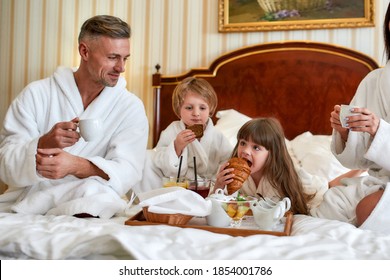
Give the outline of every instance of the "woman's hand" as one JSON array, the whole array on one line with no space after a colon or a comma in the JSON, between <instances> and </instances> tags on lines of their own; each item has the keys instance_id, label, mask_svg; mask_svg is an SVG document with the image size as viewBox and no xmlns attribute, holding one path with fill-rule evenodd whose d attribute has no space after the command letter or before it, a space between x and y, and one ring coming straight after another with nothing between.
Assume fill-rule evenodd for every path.
<instances>
[{"instance_id":1,"label":"woman's hand","mask_svg":"<svg viewBox=\"0 0 390 280\"><path fill-rule=\"evenodd\" d=\"M196 139L196 135L195 134L192 130L186 129L180 132L179 132L174 141L174 145L177 156L180 156L187 145L191 143Z\"/></svg>"},{"instance_id":2,"label":"woman's hand","mask_svg":"<svg viewBox=\"0 0 390 280\"><path fill-rule=\"evenodd\" d=\"M227 163L222 164L216 177L216 180L214 188L217 189L223 189L225 185L226 185L232 182L233 180L234 175L233 172L234 168L227 168L229 164L229 162L225 162Z\"/></svg>"},{"instance_id":3,"label":"woman's hand","mask_svg":"<svg viewBox=\"0 0 390 280\"><path fill-rule=\"evenodd\" d=\"M333 110L330 115L330 119L331 127L336 130L340 134L342 139L346 142L348 138L349 129L341 126L340 115L340 110L341 106L339 105L335 105Z\"/></svg>"},{"instance_id":4,"label":"woman's hand","mask_svg":"<svg viewBox=\"0 0 390 280\"><path fill-rule=\"evenodd\" d=\"M375 136L377 131L379 127L380 119L372 112L366 108L353 108L353 113L357 113L360 115L356 115L350 116L349 115L347 123L350 131L361 132L366 132L370 134L373 138Z\"/></svg>"}]
</instances>

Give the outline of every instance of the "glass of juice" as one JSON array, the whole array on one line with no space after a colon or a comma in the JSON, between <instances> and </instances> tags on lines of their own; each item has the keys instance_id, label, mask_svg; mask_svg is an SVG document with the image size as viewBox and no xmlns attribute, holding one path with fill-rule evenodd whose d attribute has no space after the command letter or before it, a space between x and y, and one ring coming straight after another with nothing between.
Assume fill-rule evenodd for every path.
<instances>
[{"instance_id":1,"label":"glass of juice","mask_svg":"<svg viewBox=\"0 0 390 280\"><path fill-rule=\"evenodd\" d=\"M188 180L184 177L180 177L178 180L177 177L163 177L163 187L182 187L188 189Z\"/></svg>"},{"instance_id":2,"label":"glass of juice","mask_svg":"<svg viewBox=\"0 0 390 280\"><path fill-rule=\"evenodd\" d=\"M187 187L191 190L196 192L204 198L205 198L209 195L210 189L211 181L206 179L198 179L197 182L194 180L188 180L189 186Z\"/></svg>"}]
</instances>

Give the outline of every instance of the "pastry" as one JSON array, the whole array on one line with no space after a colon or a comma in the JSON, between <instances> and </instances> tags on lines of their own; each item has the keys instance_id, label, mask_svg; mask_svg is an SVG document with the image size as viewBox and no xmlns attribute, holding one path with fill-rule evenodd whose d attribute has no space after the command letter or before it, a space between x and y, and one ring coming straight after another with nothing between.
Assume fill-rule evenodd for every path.
<instances>
[{"instance_id":1,"label":"pastry","mask_svg":"<svg viewBox=\"0 0 390 280\"><path fill-rule=\"evenodd\" d=\"M250 163L246 160L247 159L234 157L229 160L229 165L225 168L234 168L233 172L235 176L234 175L233 181L227 185L227 191L228 195L231 195L242 187L243 183L249 176L251 171L250 167Z\"/></svg>"},{"instance_id":2,"label":"pastry","mask_svg":"<svg viewBox=\"0 0 390 280\"><path fill-rule=\"evenodd\" d=\"M200 139L203 135L203 124L195 124L191 126L188 126L187 129L189 129L193 131L195 133L196 137L196 138Z\"/></svg>"}]
</instances>

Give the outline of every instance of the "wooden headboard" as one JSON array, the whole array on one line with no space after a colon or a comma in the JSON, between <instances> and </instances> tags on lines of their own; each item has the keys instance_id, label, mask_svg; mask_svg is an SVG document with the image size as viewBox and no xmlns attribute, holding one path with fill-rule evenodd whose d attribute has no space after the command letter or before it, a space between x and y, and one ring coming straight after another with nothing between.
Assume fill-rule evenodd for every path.
<instances>
[{"instance_id":1,"label":"wooden headboard","mask_svg":"<svg viewBox=\"0 0 390 280\"><path fill-rule=\"evenodd\" d=\"M162 75L159 71L160 66L156 65L157 72L153 75L154 105L153 146L157 143L160 134L172 121L177 119L172 109L171 95L175 87L180 81L189 76L201 77L207 80L214 88L218 96L218 105L217 110L234 109L250 117L271 116L278 118L282 124L287 138L291 139L307 130L315 134L331 134L331 129L329 121L331 111L335 104L346 104L350 102L361 80L371 71L379 67L375 60L359 52L338 46L315 42L297 41L287 42L261 44L243 48L225 54L216 59L207 69L192 69L185 73L177 76Z\"/></svg>"}]
</instances>

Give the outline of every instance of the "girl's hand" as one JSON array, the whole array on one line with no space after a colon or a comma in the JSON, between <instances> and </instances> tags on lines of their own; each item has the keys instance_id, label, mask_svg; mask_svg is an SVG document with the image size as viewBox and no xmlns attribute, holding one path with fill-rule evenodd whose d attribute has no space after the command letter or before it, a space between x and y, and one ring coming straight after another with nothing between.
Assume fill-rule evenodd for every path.
<instances>
[{"instance_id":1,"label":"girl's hand","mask_svg":"<svg viewBox=\"0 0 390 280\"><path fill-rule=\"evenodd\" d=\"M341 106L339 105L335 105L333 110L330 115L331 115L330 119L331 127L340 133L342 139L346 142L348 138L349 129L348 128L344 128L341 126L340 117L340 110Z\"/></svg>"},{"instance_id":2,"label":"girl's hand","mask_svg":"<svg viewBox=\"0 0 390 280\"><path fill-rule=\"evenodd\" d=\"M227 162L222 165L221 166L218 173L216 177L215 188L215 190L221 188L221 189L225 187L224 186L232 182L233 180L234 174L232 173L234 169L235 168L227 168L229 164L229 162Z\"/></svg>"},{"instance_id":3,"label":"girl's hand","mask_svg":"<svg viewBox=\"0 0 390 280\"><path fill-rule=\"evenodd\" d=\"M179 133L174 141L174 145L177 156L179 156L183 153L182 152L187 145L191 143L196 139L196 135L195 134L192 130L186 129Z\"/></svg>"}]
</instances>

